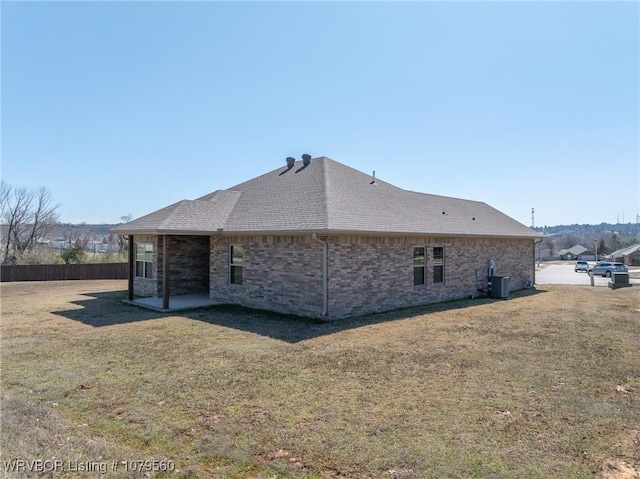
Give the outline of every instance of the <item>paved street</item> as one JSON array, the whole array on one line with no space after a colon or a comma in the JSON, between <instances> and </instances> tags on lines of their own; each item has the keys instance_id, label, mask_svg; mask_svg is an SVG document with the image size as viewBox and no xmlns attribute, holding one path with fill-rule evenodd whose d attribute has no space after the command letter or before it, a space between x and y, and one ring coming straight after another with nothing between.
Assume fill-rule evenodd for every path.
<instances>
[{"instance_id":1,"label":"paved street","mask_svg":"<svg viewBox=\"0 0 640 479\"><path fill-rule=\"evenodd\" d=\"M536 268L536 284L579 284L590 285L590 277L584 272L574 272L575 263L571 262L566 264L542 264L542 268ZM595 280L594 284L597 286L606 286L610 279L599 276L595 276ZM636 279L630 279L631 284L640 284L640 280Z\"/></svg>"}]
</instances>

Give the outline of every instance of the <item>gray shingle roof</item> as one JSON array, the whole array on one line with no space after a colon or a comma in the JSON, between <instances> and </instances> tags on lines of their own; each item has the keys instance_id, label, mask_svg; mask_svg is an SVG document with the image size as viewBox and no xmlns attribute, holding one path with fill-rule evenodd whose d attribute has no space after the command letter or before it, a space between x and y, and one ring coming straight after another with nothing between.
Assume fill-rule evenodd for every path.
<instances>
[{"instance_id":1,"label":"gray shingle roof","mask_svg":"<svg viewBox=\"0 0 640 479\"><path fill-rule=\"evenodd\" d=\"M344 233L473 236L510 237L539 237L537 233L485 203L404 190L378 179L371 185L371 176L325 157L313 159L307 167L297 161L292 168L282 167L226 190L220 190L192 201L182 201L113 229L114 233L135 234L209 234L223 230L225 234L248 234L328 232Z\"/></svg>"},{"instance_id":2,"label":"gray shingle roof","mask_svg":"<svg viewBox=\"0 0 640 479\"><path fill-rule=\"evenodd\" d=\"M640 244L636 244L629 246L616 251L610 254L609 256L616 257L627 256L636 252L640 250Z\"/></svg>"},{"instance_id":3,"label":"gray shingle roof","mask_svg":"<svg viewBox=\"0 0 640 479\"><path fill-rule=\"evenodd\" d=\"M576 245L571 248L567 250L566 249L566 253L570 253L574 255L580 255L586 252L588 252L592 253L585 247L581 245Z\"/></svg>"}]
</instances>

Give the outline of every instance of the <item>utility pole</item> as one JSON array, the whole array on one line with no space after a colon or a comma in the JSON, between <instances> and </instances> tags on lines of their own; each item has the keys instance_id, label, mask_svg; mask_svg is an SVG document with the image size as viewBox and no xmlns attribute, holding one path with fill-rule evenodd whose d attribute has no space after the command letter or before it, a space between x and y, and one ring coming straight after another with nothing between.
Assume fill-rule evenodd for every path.
<instances>
[{"instance_id":1,"label":"utility pole","mask_svg":"<svg viewBox=\"0 0 640 479\"><path fill-rule=\"evenodd\" d=\"M535 228L535 223L534 212L534 208L532 208L531 211L531 227L534 228Z\"/></svg>"}]
</instances>

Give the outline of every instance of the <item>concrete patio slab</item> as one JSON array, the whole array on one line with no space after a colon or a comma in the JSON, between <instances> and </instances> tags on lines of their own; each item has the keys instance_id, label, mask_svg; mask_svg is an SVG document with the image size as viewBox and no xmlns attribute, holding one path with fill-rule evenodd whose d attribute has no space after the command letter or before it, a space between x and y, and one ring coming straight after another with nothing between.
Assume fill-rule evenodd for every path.
<instances>
[{"instance_id":1,"label":"concrete patio slab","mask_svg":"<svg viewBox=\"0 0 640 479\"><path fill-rule=\"evenodd\" d=\"M194 294L174 296L169 297L169 309L162 309L163 301L161 297L139 298L132 301L125 300L126 303L161 312L170 312L186 310L211 306L217 304L217 303L211 300L205 292L201 294Z\"/></svg>"}]
</instances>

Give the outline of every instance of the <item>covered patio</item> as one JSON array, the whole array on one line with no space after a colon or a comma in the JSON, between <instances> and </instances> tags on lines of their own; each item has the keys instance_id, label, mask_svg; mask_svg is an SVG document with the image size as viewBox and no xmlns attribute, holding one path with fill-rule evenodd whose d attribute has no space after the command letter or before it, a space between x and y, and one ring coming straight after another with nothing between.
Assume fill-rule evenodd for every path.
<instances>
[{"instance_id":1,"label":"covered patio","mask_svg":"<svg viewBox=\"0 0 640 479\"><path fill-rule=\"evenodd\" d=\"M128 303L163 312L197 308L216 304L209 297L209 237L204 235L152 235L138 236L130 234L128 240L129 253L128 258L129 267L128 282ZM148 246L153 255L153 277L147 277L137 271L136 242L141 237L143 242L149 242ZM136 282L147 282L153 286L153 291L142 291L142 297L135 298Z\"/></svg>"}]
</instances>

